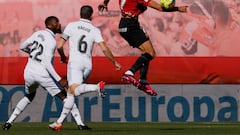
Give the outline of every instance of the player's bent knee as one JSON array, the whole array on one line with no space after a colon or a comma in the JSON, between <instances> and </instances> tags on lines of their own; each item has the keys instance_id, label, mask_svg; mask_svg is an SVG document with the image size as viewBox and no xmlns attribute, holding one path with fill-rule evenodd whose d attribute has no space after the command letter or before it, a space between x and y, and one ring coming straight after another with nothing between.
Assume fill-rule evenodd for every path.
<instances>
[{"instance_id":1,"label":"player's bent knee","mask_svg":"<svg viewBox=\"0 0 240 135\"><path fill-rule=\"evenodd\" d=\"M150 41L146 41L145 43L140 46L139 47L143 54L147 53L153 57L153 59L156 55L156 53Z\"/></svg>"},{"instance_id":2,"label":"player's bent knee","mask_svg":"<svg viewBox=\"0 0 240 135\"><path fill-rule=\"evenodd\" d=\"M151 54L147 53L145 53L141 56L143 57L148 61L150 61L154 58Z\"/></svg>"},{"instance_id":3,"label":"player's bent knee","mask_svg":"<svg viewBox=\"0 0 240 135\"><path fill-rule=\"evenodd\" d=\"M150 52L152 53L148 53L151 55L152 59L155 58L156 54L155 52Z\"/></svg>"},{"instance_id":4,"label":"player's bent knee","mask_svg":"<svg viewBox=\"0 0 240 135\"><path fill-rule=\"evenodd\" d=\"M68 93L75 95L75 89L80 85L78 84L72 84L69 88Z\"/></svg>"}]
</instances>

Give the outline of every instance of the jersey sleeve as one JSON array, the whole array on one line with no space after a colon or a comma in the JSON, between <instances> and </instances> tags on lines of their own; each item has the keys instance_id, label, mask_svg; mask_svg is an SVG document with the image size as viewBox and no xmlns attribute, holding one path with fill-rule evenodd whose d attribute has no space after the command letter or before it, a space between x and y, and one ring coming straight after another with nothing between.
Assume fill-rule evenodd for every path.
<instances>
[{"instance_id":1,"label":"jersey sleeve","mask_svg":"<svg viewBox=\"0 0 240 135\"><path fill-rule=\"evenodd\" d=\"M95 34L94 32L95 36L95 42L98 43L105 41L104 40L102 36L102 35L101 31L97 28L95 30Z\"/></svg>"},{"instance_id":2,"label":"jersey sleeve","mask_svg":"<svg viewBox=\"0 0 240 135\"><path fill-rule=\"evenodd\" d=\"M71 25L72 24L68 24L65 28L61 38L65 39L63 40L68 40L68 39L71 35L71 27L70 29Z\"/></svg>"},{"instance_id":3,"label":"jersey sleeve","mask_svg":"<svg viewBox=\"0 0 240 135\"><path fill-rule=\"evenodd\" d=\"M46 42L45 46L45 50L43 60L43 64L45 65L46 69L51 76L57 81L59 81L61 78L56 71L53 66L53 62L54 54L55 51L56 41L51 40L53 41L49 42Z\"/></svg>"},{"instance_id":4,"label":"jersey sleeve","mask_svg":"<svg viewBox=\"0 0 240 135\"><path fill-rule=\"evenodd\" d=\"M35 33L26 40L22 43L21 44L19 48L21 50L27 53L30 53L30 49L29 46L31 46L33 42L34 36L35 38L36 33Z\"/></svg>"}]
</instances>

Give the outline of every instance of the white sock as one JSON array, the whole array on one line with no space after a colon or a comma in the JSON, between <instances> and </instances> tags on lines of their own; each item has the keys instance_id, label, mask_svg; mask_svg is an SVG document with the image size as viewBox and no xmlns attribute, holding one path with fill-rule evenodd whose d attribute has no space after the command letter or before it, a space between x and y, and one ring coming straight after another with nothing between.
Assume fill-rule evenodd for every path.
<instances>
[{"instance_id":1,"label":"white sock","mask_svg":"<svg viewBox=\"0 0 240 135\"><path fill-rule=\"evenodd\" d=\"M133 71L128 70L124 73L128 75L134 76L135 75L131 72Z\"/></svg>"},{"instance_id":2,"label":"white sock","mask_svg":"<svg viewBox=\"0 0 240 135\"><path fill-rule=\"evenodd\" d=\"M79 125L83 125L84 127L84 123L82 121L80 113L75 103L74 104L72 108L71 113L75 120L78 126Z\"/></svg>"},{"instance_id":3,"label":"white sock","mask_svg":"<svg viewBox=\"0 0 240 135\"><path fill-rule=\"evenodd\" d=\"M15 108L8 121L6 122L11 123L15 122L14 121L20 114L28 105L29 104L31 103L27 97L23 97L17 104Z\"/></svg>"},{"instance_id":4,"label":"white sock","mask_svg":"<svg viewBox=\"0 0 240 135\"><path fill-rule=\"evenodd\" d=\"M99 86L95 84L82 84L78 86L75 90L75 96L78 96L84 93L93 92L94 91L98 91L99 90Z\"/></svg>"},{"instance_id":5,"label":"white sock","mask_svg":"<svg viewBox=\"0 0 240 135\"><path fill-rule=\"evenodd\" d=\"M66 97L65 101L63 105L63 108L60 116L57 121L57 123L63 123L64 120L72 109L72 108L74 104L74 95L67 93L67 99Z\"/></svg>"}]
</instances>

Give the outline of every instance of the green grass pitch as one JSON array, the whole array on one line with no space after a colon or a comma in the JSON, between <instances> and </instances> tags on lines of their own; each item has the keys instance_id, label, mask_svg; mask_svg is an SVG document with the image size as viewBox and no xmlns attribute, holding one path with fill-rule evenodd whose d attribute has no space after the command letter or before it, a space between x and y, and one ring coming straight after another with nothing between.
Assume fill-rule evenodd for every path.
<instances>
[{"instance_id":1,"label":"green grass pitch","mask_svg":"<svg viewBox=\"0 0 240 135\"><path fill-rule=\"evenodd\" d=\"M19 123L14 123L13 127L9 131L0 130L0 135L240 135L240 123L236 122L223 123L221 122L211 122L207 123L189 122L178 123L170 122L165 123L163 122L156 123L146 122L87 122L86 124L93 129L89 131L82 131L78 130L75 123L65 122L61 131L53 131L48 128L48 123L40 123L30 122L32 123L24 122L17 122ZM1 122L0 125L2 126L4 122Z\"/></svg>"}]
</instances>

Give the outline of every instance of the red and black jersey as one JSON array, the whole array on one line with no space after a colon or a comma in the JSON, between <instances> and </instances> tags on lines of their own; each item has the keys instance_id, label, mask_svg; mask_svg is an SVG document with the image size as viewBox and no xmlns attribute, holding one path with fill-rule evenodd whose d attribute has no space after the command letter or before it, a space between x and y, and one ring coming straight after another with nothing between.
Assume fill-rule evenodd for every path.
<instances>
[{"instance_id":1,"label":"red and black jersey","mask_svg":"<svg viewBox=\"0 0 240 135\"><path fill-rule=\"evenodd\" d=\"M122 16L128 16L135 17L144 12L147 8L148 4L151 0L119 0L119 3L121 11Z\"/></svg>"}]
</instances>

